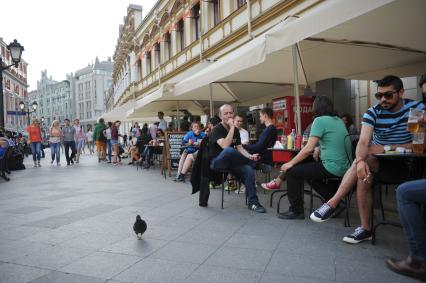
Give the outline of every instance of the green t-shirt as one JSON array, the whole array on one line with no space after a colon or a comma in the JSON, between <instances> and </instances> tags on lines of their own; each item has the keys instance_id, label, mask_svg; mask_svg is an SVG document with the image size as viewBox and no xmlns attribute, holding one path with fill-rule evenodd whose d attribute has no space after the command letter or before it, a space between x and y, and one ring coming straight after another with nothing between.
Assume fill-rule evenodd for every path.
<instances>
[{"instance_id":1,"label":"green t-shirt","mask_svg":"<svg viewBox=\"0 0 426 283\"><path fill-rule=\"evenodd\" d=\"M320 158L326 170L336 176L343 176L350 166L350 162L348 159L348 154L351 154L351 146L349 138L344 138L349 134L342 120L336 116L322 116L314 119L311 129L310 136L314 136L319 138L320 150Z\"/></svg>"}]
</instances>

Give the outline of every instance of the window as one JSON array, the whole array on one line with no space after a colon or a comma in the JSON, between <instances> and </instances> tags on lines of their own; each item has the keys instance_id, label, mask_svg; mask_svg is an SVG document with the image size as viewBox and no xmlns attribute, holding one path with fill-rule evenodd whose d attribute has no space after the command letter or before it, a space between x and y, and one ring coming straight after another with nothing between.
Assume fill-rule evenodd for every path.
<instances>
[{"instance_id":1,"label":"window","mask_svg":"<svg viewBox=\"0 0 426 283\"><path fill-rule=\"evenodd\" d=\"M184 22L182 18L177 24L177 52L179 52L183 50L185 46L184 33Z\"/></svg>"},{"instance_id":2,"label":"window","mask_svg":"<svg viewBox=\"0 0 426 283\"><path fill-rule=\"evenodd\" d=\"M195 7L192 8L192 12L194 24L194 30L195 40L198 40L200 36L201 31L200 30L201 25L200 18L200 3L197 4L193 6Z\"/></svg>"},{"instance_id":3,"label":"window","mask_svg":"<svg viewBox=\"0 0 426 283\"><path fill-rule=\"evenodd\" d=\"M161 64L160 47L160 43L157 42L154 46L154 50L155 60L154 65L155 63L154 67L156 68Z\"/></svg>"},{"instance_id":4,"label":"window","mask_svg":"<svg viewBox=\"0 0 426 283\"><path fill-rule=\"evenodd\" d=\"M169 32L167 32L164 36L164 45L165 51L164 49L165 55L165 61L169 60L172 54L171 49L171 36Z\"/></svg>"},{"instance_id":5,"label":"window","mask_svg":"<svg viewBox=\"0 0 426 283\"><path fill-rule=\"evenodd\" d=\"M213 21L215 27L220 21L220 0L212 0L211 4L213 7Z\"/></svg>"},{"instance_id":6,"label":"window","mask_svg":"<svg viewBox=\"0 0 426 283\"><path fill-rule=\"evenodd\" d=\"M237 8L240 8L246 4L246 0L236 0L237 4Z\"/></svg>"},{"instance_id":7,"label":"window","mask_svg":"<svg viewBox=\"0 0 426 283\"><path fill-rule=\"evenodd\" d=\"M151 73L151 51L149 52L147 52L146 56L146 60L147 74Z\"/></svg>"}]
</instances>

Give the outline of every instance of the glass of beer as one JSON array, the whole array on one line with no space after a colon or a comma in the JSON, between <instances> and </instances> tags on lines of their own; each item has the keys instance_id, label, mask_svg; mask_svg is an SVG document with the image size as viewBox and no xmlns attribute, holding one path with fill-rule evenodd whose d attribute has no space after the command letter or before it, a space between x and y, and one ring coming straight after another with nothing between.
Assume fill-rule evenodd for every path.
<instances>
[{"instance_id":1,"label":"glass of beer","mask_svg":"<svg viewBox=\"0 0 426 283\"><path fill-rule=\"evenodd\" d=\"M410 108L409 113L409 115L407 125L408 131L414 133L418 132L420 128L420 122L422 119L424 112L424 110L419 110L414 108Z\"/></svg>"},{"instance_id":2,"label":"glass of beer","mask_svg":"<svg viewBox=\"0 0 426 283\"><path fill-rule=\"evenodd\" d=\"M423 149L425 134L425 132L415 132L417 133L413 133L412 143L413 153L415 154L419 154L423 153Z\"/></svg>"}]
</instances>

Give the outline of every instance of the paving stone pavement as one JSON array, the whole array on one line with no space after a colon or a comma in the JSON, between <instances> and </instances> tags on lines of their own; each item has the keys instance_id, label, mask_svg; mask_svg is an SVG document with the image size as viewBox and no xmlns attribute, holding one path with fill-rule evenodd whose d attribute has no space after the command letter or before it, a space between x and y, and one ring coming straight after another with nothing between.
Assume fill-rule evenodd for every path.
<instances>
[{"instance_id":1,"label":"paving stone pavement","mask_svg":"<svg viewBox=\"0 0 426 283\"><path fill-rule=\"evenodd\" d=\"M112 282L303 282L416 282L411 279L394 274L385 267L384 259L388 256L401 258L407 255L407 246L400 228L380 227L376 247L367 242L354 246L343 243L340 239L354 229L343 227L343 219L338 217L320 225L307 220L286 221L278 219L274 208L267 207L269 195L259 190L259 198L268 210L268 214L257 214L248 210L244 204L244 196L233 193L225 195L225 210L220 210L220 190L212 190L208 208L199 208L198 195L192 196L189 183L176 183L170 178L164 179L157 168L136 171L136 167L125 165L119 166L103 163L99 164L94 156L83 155L79 164L72 166L51 166L48 159L42 159L42 168L32 168L30 158L26 159L27 170L13 171L10 182L0 181L0 282ZM141 214L148 224L148 229L141 240L137 240L132 230L136 214ZM387 199L390 206L395 203L391 191ZM352 210L353 224L358 222L357 212Z\"/></svg>"}]
</instances>

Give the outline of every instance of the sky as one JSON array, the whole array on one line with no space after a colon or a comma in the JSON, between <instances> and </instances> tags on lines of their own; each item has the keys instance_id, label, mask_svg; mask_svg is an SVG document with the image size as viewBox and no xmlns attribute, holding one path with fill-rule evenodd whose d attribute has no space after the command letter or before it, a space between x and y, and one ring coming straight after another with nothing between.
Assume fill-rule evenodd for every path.
<instances>
[{"instance_id":1,"label":"sky","mask_svg":"<svg viewBox=\"0 0 426 283\"><path fill-rule=\"evenodd\" d=\"M28 64L28 77L29 91L37 89L37 82L41 77L41 70L47 70L47 76L52 76L52 80L61 81L66 79L66 74L79 70L94 62L97 55L101 61L113 56L119 33L119 25L124 23L123 19L127 14L127 7L131 4L142 5L144 18L157 1L155 0L135 0L131 1L125 0L56 0L14 0L12 1L2 1L0 23L0 37L8 44L15 39L25 47L22 57Z\"/></svg>"}]
</instances>

